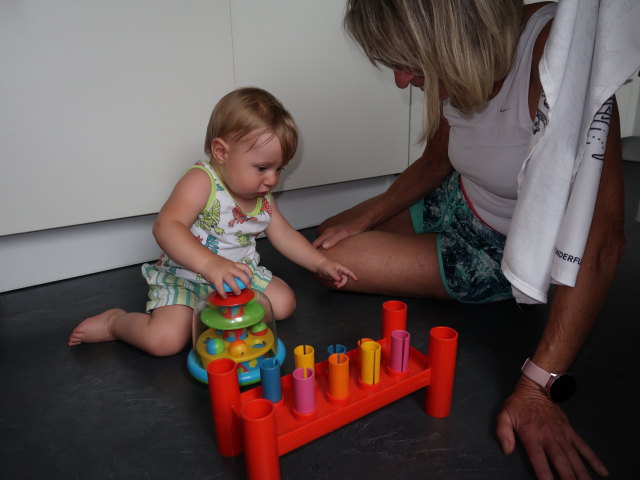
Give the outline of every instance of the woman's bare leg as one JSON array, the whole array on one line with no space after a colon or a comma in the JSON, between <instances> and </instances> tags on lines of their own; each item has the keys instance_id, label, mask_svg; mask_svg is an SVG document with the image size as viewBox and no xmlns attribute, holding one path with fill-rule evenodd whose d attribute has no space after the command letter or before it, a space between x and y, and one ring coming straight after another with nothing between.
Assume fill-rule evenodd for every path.
<instances>
[{"instance_id":1,"label":"woman's bare leg","mask_svg":"<svg viewBox=\"0 0 640 480\"><path fill-rule=\"evenodd\" d=\"M448 299L450 298L443 285L438 262L437 239L436 234L400 234L383 231L368 231L346 238L331 248L323 251L328 257L349 267L358 277L358 281L349 280L343 289L368 293L392 295ZM330 282L319 280L322 284L331 289Z\"/></svg>"}]
</instances>

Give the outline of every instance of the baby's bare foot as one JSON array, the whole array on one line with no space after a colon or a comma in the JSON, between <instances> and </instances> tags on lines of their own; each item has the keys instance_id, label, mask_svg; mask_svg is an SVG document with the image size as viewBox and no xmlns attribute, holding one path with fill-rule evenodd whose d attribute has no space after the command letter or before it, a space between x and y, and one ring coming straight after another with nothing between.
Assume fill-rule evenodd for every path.
<instances>
[{"instance_id":1,"label":"baby's bare foot","mask_svg":"<svg viewBox=\"0 0 640 480\"><path fill-rule=\"evenodd\" d=\"M84 343L95 343L115 340L110 331L110 326L114 318L126 313L123 309L114 308L106 311L98 315L83 320L71 333L68 344L70 346L75 346Z\"/></svg>"}]
</instances>

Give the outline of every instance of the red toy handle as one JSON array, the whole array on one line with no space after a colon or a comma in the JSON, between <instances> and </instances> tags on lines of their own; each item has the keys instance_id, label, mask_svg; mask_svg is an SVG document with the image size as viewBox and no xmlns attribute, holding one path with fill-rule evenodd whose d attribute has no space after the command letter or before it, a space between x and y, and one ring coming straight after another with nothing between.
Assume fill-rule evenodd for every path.
<instances>
[{"instance_id":1,"label":"red toy handle","mask_svg":"<svg viewBox=\"0 0 640 480\"><path fill-rule=\"evenodd\" d=\"M396 330L406 330L407 305L403 302L395 300L391 300L383 303L382 308L383 308L382 321L382 338L390 342L391 338L391 333Z\"/></svg>"},{"instance_id":2,"label":"red toy handle","mask_svg":"<svg viewBox=\"0 0 640 480\"><path fill-rule=\"evenodd\" d=\"M249 480L280 480L280 473L275 407L271 401L259 398L247 402L243 406L241 412L243 420L243 429L244 435L247 440L246 445L245 458Z\"/></svg>"},{"instance_id":3,"label":"red toy handle","mask_svg":"<svg viewBox=\"0 0 640 480\"><path fill-rule=\"evenodd\" d=\"M242 425L238 413L241 403L238 379L235 362L227 357L211 361L207 367L208 384L218 449L223 456L232 457L240 454L243 450Z\"/></svg>"},{"instance_id":4,"label":"red toy handle","mask_svg":"<svg viewBox=\"0 0 640 480\"><path fill-rule=\"evenodd\" d=\"M456 359L457 350L458 334L454 329L442 326L431 328L429 336L428 353L431 363L431 380L427 392L425 402L425 410L427 414L433 417L440 418L448 416L450 412Z\"/></svg>"}]
</instances>

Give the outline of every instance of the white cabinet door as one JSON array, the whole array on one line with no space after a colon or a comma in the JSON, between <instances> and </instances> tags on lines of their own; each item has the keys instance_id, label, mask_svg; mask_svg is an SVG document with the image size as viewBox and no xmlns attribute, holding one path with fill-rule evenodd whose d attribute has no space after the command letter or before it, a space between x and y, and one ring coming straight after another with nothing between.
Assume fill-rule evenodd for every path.
<instances>
[{"instance_id":1,"label":"white cabinet door","mask_svg":"<svg viewBox=\"0 0 640 480\"><path fill-rule=\"evenodd\" d=\"M300 130L301 142L298 153L285 173L281 188L293 189L401 172L408 164L409 92L400 90L394 84L392 72L388 69L378 70L369 63L343 31L342 18L345 0L244 0L231 2L234 59L237 86L253 85L267 89L277 96L292 114Z\"/></svg>"},{"instance_id":2,"label":"white cabinet door","mask_svg":"<svg viewBox=\"0 0 640 480\"><path fill-rule=\"evenodd\" d=\"M186 0L179 2L168 0L21 0L0 2L0 220L0 235L4 235L152 213L158 211L187 164L203 157L204 134L213 103L234 86L229 0Z\"/></svg>"},{"instance_id":3,"label":"white cabinet door","mask_svg":"<svg viewBox=\"0 0 640 480\"><path fill-rule=\"evenodd\" d=\"M281 189L294 189L402 172L408 162L409 93L395 88L391 71L374 69L343 32L341 23L345 0L239 0L187 0L180 2L153 0L57 0L22 0L18 2L0 2L0 155L0 236L156 213L186 166L203 157L202 147L205 128L214 103L235 86L256 85L270 90L282 100L294 116L302 133L299 151L286 173Z\"/></svg>"}]
</instances>

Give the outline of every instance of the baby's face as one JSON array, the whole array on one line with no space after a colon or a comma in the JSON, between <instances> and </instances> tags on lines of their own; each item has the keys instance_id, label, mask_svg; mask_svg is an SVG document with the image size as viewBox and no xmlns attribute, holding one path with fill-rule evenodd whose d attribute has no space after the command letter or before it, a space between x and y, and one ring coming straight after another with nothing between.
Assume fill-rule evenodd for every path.
<instances>
[{"instance_id":1,"label":"baby's face","mask_svg":"<svg viewBox=\"0 0 640 480\"><path fill-rule=\"evenodd\" d=\"M235 196L245 199L254 199L271 191L278 184L283 165L282 151L279 139L275 135L267 134L260 135L257 139L251 136L246 140L229 143L228 155L220 171L225 183Z\"/></svg>"}]
</instances>

